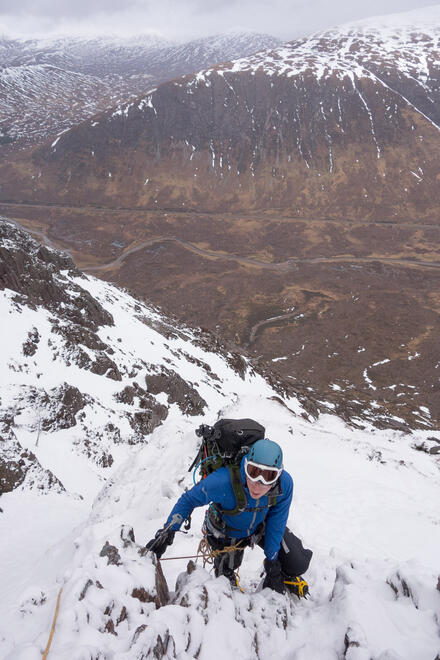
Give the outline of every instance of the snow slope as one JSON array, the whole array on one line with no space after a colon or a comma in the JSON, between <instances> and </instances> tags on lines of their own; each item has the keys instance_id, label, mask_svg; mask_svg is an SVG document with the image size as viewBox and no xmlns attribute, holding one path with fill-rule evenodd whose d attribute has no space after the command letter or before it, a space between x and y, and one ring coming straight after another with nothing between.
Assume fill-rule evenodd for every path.
<instances>
[{"instance_id":1,"label":"snow slope","mask_svg":"<svg viewBox=\"0 0 440 660\"><path fill-rule=\"evenodd\" d=\"M47 550L43 560L39 558L31 587L12 601L2 648L6 658L38 658L46 643L58 590L63 584L62 606L50 657L61 659L98 658L225 658L292 658L307 660L322 658L433 660L439 651L440 595L437 587L440 534L438 515L438 471L429 457L408 448L407 438L393 432L353 431L334 418L324 417L314 424L302 420L257 389L244 395L221 412L230 416L254 415L266 424L271 437L282 443L286 464L294 476L296 492L289 525L315 553L308 576L312 597L302 602L265 591L256 593L263 558L261 550L247 551L240 579L246 593L232 593L225 579L216 580L201 566L189 576L180 576L180 586L166 605L156 610L154 603L142 602L141 588L154 597L154 571L149 558L140 558L136 542L125 547L120 535L122 526L132 526L141 547L162 524L176 498L192 481L186 470L197 448L192 422L177 415L152 435L150 442L120 468L94 502L90 517L61 544ZM202 512L194 514L190 534L179 534L165 557L194 555L199 541ZM171 590L179 573L185 573L186 560L161 562ZM120 566L109 564L99 553L107 541L119 550ZM54 567L50 580L42 566L49 564ZM27 563L20 552L15 554L16 564ZM6 500L6 508L17 506L12 496ZM47 599L40 606L41 594ZM66 561L60 566L60 554Z\"/></svg>"},{"instance_id":2,"label":"snow slope","mask_svg":"<svg viewBox=\"0 0 440 660\"><path fill-rule=\"evenodd\" d=\"M393 15L373 17L369 19L346 24L313 34L304 39L292 42L276 49L235 61L230 68L224 67L223 70L237 71L262 69L268 74L295 76L309 69L319 78L335 75L342 78L346 76L370 77L376 79L369 70L369 65L392 66L408 76L416 74L419 85L423 87L430 75L431 70L438 65L437 55L440 45L440 4L418 10Z\"/></svg>"},{"instance_id":3,"label":"snow slope","mask_svg":"<svg viewBox=\"0 0 440 660\"><path fill-rule=\"evenodd\" d=\"M63 270L53 269L53 287L59 279L70 301L30 305L24 294L6 288L1 293L2 325L0 398L2 423L12 416L15 423L8 428L18 443L32 451L42 468L59 478L65 489L40 487L26 481L0 498L0 592L0 657L5 660L40 659L49 636L58 590L63 587L55 634L49 657L57 660L168 658L285 658L303 660L346 658L350 660L433 660L440 651L440 604L438 550L440 546L439 473L435 457L414 449L417 444L440 441L440 433L383 431L350 428L334 416L309 417L295 397L284 398L248 366L239 374L229 353L202 345L199 336L187 329L175 328L163 316L113 287L68 268L68 259ZM268 436L282 444L286 467L294 477L295 491L289 525L315 553L308 575L311 598L300 601L257 589L263 558L261 550L247 550L240 577L245 593L233 592L223 578L217 580L199 564L195 571L186 574L187 559L161 562L170 591L168 600L161 589L151 557L140 557L139 550L163 523L176 499L193 481L187 470L198 448L194 429L202 422L213 423L219 416L254 417L266 425ZM146 383L155 366L176 371L206 402L198 411L182 408L169 390L149 395L166 408L167 416L149 434L137 434L128 421L137 403L125 403L114 396L135 383ZM62 324L70 313L72 327L79 324L77 311L83 309L84 329L91 325L89 293L95 302L95 333L110 352L121 381L77 364L62 334L54 332L54 314ZM42 422L53 418L54 398L30 397L34 389L51 393L65 383L81 391L86 405L74 414L75 424L62 429ZM179 534L164 558L194 555L201 536L202 510L195 512L189 534ZM2 259L24 245L35 261L36 244L8 228L0 246ZM31 329L39 330L35 353L28 342ZM104 430L109 422L119 429L119 435ZM98 460L102 454L113 457L113 463ZM89 456L85 439L93 439ZM69 420L66 411L55 419ZM50 250L44 257L56 259Z\"/></svg>"},{"instance_id":4,"label":"snow slope","mask_svg":"<svg viewBox=\"0 0 440 660\"><path fill-rule=\"evenodd\" d=\"M174 43L152 35L124 38L105 36L90 38L75 36L25 40L0 37L0 143L11 144L15 142L22 144L37 143L50 135L58 134L76 124L124 100L132 99L159 82L225 61L277 45L279 40L267 35L243 32L215 35L181 44Z\"/></svg>"}]
</instances>

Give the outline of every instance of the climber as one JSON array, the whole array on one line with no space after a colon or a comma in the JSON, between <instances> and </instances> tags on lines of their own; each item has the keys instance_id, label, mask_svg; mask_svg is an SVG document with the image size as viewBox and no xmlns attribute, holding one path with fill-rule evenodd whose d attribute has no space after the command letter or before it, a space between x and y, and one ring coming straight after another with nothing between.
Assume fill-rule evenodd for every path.
<instances>
[{"instance_id":1,"label":"climber","mask_svg":"<svg viewBox=\"0 0 440 660\"><path fill-rule=\"evenodd\" d=\"M234 588L238 585L235 571L242 563L245 547L258 545L264 549L265 557L264 563L265 573L263 588L268 587L282 594L287 589L301 596L307 593L307 583L298 577L307 570L312 556L312 551L304 548L302 542L286 526L293 494L293 479L283 468L283 456L281 448L278 444L266 438L255 442L241 461L234 480L228 467L220 467L181 496L173 508L165 525L145 547L160 558L173 542L175 533L196 507L208 505L202 530L211 549L220 551L226 547L236 546L234 550L216 555L214 559L215 576L226 576Z\"/></svg>"}]
</instances>

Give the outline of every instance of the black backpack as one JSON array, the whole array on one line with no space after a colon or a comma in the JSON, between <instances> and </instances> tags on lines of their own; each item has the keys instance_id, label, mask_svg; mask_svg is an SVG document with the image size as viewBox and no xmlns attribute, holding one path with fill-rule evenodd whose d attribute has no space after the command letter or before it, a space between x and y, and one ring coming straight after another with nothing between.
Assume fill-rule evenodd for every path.
<instances>
[{"instance_id":1,"label":"black backpack","mask_svg":"<svg viewBox=\"0 0 440 660\"><path fill-rule=\"evenodd\" d=\"M213 426L201 425L196 431L196 435L202 439L198 453L188 471L199 469L199 473L202 479L218 469L225 466L229 468L232 486L236 500L236 506L233 510L221 511L228 515L237 515L246 507L246 498L241 481L240 472L241 459L247 454L252 444L265 437L265 428L257 422L251 419L220 419ZM276 504L276 497L270 497L269 506Z\"/></svg>"}]
</instances>

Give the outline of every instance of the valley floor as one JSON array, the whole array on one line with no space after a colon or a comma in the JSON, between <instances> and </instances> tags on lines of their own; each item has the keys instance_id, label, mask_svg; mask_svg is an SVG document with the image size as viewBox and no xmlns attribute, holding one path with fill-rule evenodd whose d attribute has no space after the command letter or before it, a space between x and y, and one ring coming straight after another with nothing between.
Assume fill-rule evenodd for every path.
<instances>
[{"instance_id":1,"label":"valley floor","mask_svg":"<svg viewBox=\"0 0 440 660\"><path fill-rule=\"evenodd\" d=\"M268 367L332 404L343 418L363 417L382 426L433 429L440 427L440 395L437 388L440 345L435 329L439 323L440 295L439 225L396 220L370 221L366 220L290 218L276 211L244 215L65 207L37 205L0 205L0 209L27 227L40 240L69 252L79 267L128 289L194 327L204 327L235 343L252 356L267 362Z\"/></svg>"}]
</instances>

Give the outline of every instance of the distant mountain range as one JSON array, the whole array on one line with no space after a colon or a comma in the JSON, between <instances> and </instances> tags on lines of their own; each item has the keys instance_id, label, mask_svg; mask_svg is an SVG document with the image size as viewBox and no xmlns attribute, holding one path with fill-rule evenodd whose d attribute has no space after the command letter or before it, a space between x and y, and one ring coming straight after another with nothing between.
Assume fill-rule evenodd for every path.
<instances>
[{"instance_id":1,"label":"distant mountain range","mask_svg":"<svg viewBox=\"0 0 440 660\"><path fill-rule=\"evenodd\" d=\"M2 197L23 199L78 204L80 199L98 205L201 210L280 209L296 216L398 217L429 218L435 215L440 196L436 176L440 169L439 132L440 68L439 64L440 12L435 8L403 15L407 20L353 24L329 31L165 83L143 97L86 121L34 155L34 170L40 178L36 189L30 175L4 183Z\"/></svg>"},{"instance_id":2,"label":"distant mountain range","mask_svg":"<svg viewBox=\"0 0 440 660\"><path fill-rule=\"evenodd\" d=\"M231 33L217 35L180 44L146 35L128 39L101 37L85 39L72 37L31 40L0 38L0 144L23 145L40 141L46 137L65 129L113 105L137 96L156 84L182 74L196 71L219 62L241 57L278 44L279 40L268 35L252 33Z\"/></svg>"}]
</instances>

